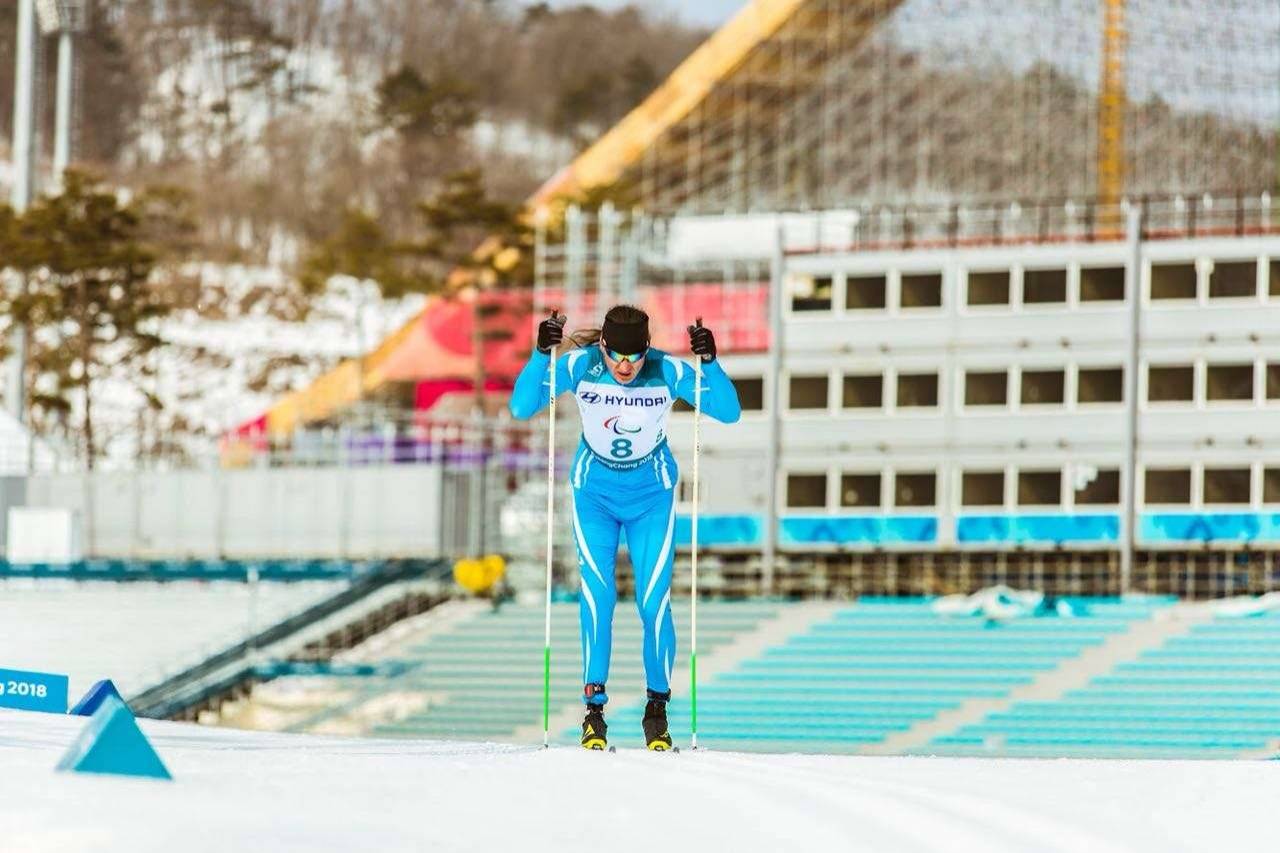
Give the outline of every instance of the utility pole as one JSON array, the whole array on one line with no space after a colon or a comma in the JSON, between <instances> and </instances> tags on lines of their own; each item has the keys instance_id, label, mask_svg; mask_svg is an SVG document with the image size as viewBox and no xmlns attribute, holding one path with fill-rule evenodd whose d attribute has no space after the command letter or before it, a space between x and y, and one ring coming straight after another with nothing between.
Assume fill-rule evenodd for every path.
<instances>
[{"instance_id":1,"label":"utility pole","mask_svg":"<svg viewBox=\"0 0 1280 853\"><path fill-rule=\"evenodd\" d=\"M773 591L777 554L779 517L778 511L781 444L780 385L782 381L782 352L784 344L784 328L782 317L786 277L785 226L780 217L777 225L771 271L769 314L770 319L768 405L769 417L769 437L766 460L767 488L762 575L762 591L767 595Z\"/></svg>"},{"instance_id":2,"label":"utility pole","mask_svg":"<svg viewBox=\"0 0 1280 853\"><path fill-rule=\"evenodd\" d=\"M1129 322L1125 382L1126 419L1124 439L1124 465L1122 475L1122 495L1124 506L1121 536L1120 594L1131 592L1132 572L1136 534L1136 484L1138 432L1138 394L1139 390L1141 313L1143 292L1142 283L1142 226L1143 210L1136 203L1128 208L1127 234L1128 254L1127 296L1129 300Z\"/></svg>"}]
</instances>

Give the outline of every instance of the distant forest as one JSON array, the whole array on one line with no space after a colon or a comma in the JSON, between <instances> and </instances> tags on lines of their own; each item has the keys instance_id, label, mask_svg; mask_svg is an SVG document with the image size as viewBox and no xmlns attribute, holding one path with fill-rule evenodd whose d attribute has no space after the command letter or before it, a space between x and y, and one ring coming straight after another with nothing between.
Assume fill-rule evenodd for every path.
<instances>
[{"instance_id":1,"label":"distant forest","mask_svg":"<svg viewBox=\"0 0 1280 853\"><path fill-rule=\"evenodd\" d=\"M75 146L79 163L120 186L173 183L192 192L205 244L213 257L260 262L283 255L297 259L314 243L337 230L350 207L368 211L394 231L421 201L443 190L459 171L477 171L492 198L515 204L654 89L708 34L631 6L608 12L588 6L564 8L490 0L90 0L89 30L79 39L81 111ZM7 150L11 136L16 0L0 0L0 151ZM41 107L51 134L56 51L44 41Z\"/></svg>"}]
</instances>

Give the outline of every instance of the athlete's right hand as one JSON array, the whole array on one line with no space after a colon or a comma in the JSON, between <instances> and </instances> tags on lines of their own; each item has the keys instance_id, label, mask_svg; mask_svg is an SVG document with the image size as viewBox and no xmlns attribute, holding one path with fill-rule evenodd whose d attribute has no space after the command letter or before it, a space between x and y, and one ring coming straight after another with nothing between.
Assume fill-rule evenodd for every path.
<instances>
[{"instance_id":1,"label":"athlete's right hand","mask_svg":"<svg viewBox=\"0 0 1280 853\"><path fill-rule=\"evenodd\" d=\"M557 314L556 309L552 309L549 317L541 322L538 327L537 342L537 351L548 355L553 347L557 347L562 343L564 336L564 326L567 320L566 316Z\"/></svg>"}]
</instances>

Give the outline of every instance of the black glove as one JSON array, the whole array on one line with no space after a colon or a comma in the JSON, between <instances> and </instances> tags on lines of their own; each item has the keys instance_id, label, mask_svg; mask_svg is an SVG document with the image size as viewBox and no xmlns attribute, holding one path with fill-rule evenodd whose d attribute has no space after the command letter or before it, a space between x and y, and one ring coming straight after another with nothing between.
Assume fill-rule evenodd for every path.
<instances>
[{"instance_id":1,"label":"black glove","mask_svg":"<svg viewBox=\"0 0 1280 853\"><path fill-rule=\"evenodd\" d=\"M705 364L715 360L717 351L715 341L711 330L702 326L702 319L698 317L695 325L688 326L692 352L700 357Z\"/></svg>"},{"instance_id":2,"label":"black glove","mask_svg":"<svg viewBox=\"0 0 1280 853\"><path fill-rule=\"evenodd\" d=\"M539 324L537 338L537 350L544 354L549 354L552 348L560 345L564 337L564 327L567 317L556 313L554 308L550 316Z\"/></svg>"}]
</instances>

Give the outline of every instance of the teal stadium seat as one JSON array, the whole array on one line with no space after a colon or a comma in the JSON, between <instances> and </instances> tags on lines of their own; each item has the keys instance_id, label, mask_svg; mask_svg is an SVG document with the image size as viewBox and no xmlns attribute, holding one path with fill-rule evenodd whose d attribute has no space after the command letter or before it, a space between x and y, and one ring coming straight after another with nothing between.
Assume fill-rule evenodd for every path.
<instances>
[{"instance_id":1,"label":"teal stadium seat","mask_svg":"<svg viewBox=\"0 0 1280 853\"><path fill-rule=\"evenodd\" d=\"M1257 617L1221 617L1200 625L1104 675L1055 701L1017 703L1005 712L990 714L980 722L934 740L923 752L963 755L1012 755L1102 757L1231 757L1267 750L1280 735L1280 614Z\"/></svg>"}]
</instances>

